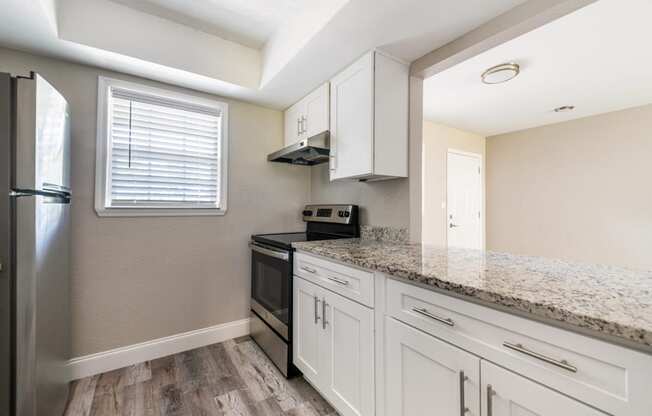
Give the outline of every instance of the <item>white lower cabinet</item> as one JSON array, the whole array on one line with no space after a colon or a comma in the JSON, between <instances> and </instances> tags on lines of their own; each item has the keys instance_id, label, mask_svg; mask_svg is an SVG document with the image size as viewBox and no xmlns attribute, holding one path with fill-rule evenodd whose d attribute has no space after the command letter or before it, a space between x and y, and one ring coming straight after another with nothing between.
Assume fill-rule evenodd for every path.
<instances>
[{"instance_id":1,"label":"white lower cabinet","mask_svg":"<svg viewBox=\"0 0 652 416\"><path fill-rule=\"evenodd\" d=\"M320 367L320 348L319 343L320 327L318 326L320 319L319 310L320 294L318 286L299 278L294 277L293 316L293 362L303 373L305 378L317 385L321 376Z\"/></svg>"},{"instance_id":2,"label":"white lower cabinet","mask_svg":"<svg viewBox=\"0 0 652 416\"><path fill-rule=\"evenodd\" d=\"M296 366L304 373L304 377L331 403L341 416L374 416L374 353L373 309L364 306L296 276L294 278L293 335L294 339L293 360Z\"/></svg>"},{"instance_id":3,"label":"white lower cabinet","mask_svg":"<svg viewBox=\"0 0 652 416\"><path fill-rule=\"evenodd\" d=\"M385 414L395 416L427 416L435 414L442 416L560 416L564 415L583 416L604 416L605 414L557 392L500 367L387 316L386 321L386 369Z\"/></svg>"},{"instance_id":4,"label":"white lower cabinet","mask_svg":"<svg viewBox=\"0 0 652 416\"><path fill-rule=\"evenodd\" d=\"M320 343L324 348L323 354L325 371L324 393L329 400L342 416L355 415L374 415L374 355L373 310L334 293L324 290L323 305L325 305L323 317L326 323Z\"/></svg>"},{"instance_id":5,"label":"white lower cabinet","mask_svg":"<svg viewBox=\"0 0 652 416\"><path fill-rule=\"evenodd\" d=\"M300 276L294 276L294 363L342 416L605 416L651 416L652 409L652 356L641 352L519 317L399 281L381 273L375 273L303 253L295 255L295 269ZM331 280L343 282L344 289L332 284Z\"/></svg>"},{"instance_id":6,"label":"white lower cabinet","mask_svg":"<svg viewBox=\"0 0 652 416\"><path fill-rule=\"evenodd\" d=\"M482 401L485 405L483 407L482 416L605 416L605 414L570 398L554 390L550 389L491 363L483 360L481 364L482 384Z\"/></svg>"},{"instance_id":7,"label":"white lower cabinet","mask_svg":"<svg viewBox=\"0 0 652 416\"><path fill-rule=\"evenodd\" d=\"M385 396L385 415L398 416L429 416L433 415L450 416L472 415L480 416L480 359L475 356L391 318L386 317Z\"/></svg>"}]
</instances>

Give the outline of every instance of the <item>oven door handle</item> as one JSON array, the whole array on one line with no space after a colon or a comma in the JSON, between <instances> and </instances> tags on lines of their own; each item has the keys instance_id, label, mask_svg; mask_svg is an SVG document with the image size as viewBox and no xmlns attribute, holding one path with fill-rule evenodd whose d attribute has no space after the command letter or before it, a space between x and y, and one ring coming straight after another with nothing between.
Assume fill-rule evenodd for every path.
<instances>
[{"instance_id":1,"label":"oven door handle","mask_svg":"<svg viewBox=\"0 0 652 416\"><path fill-rule=\"evenodd\" d=\"M249 246L253 251L279 259L286 261L290 260L289 259L289 252L281 250L277 250L269 248L250 242Z\"/></svg>"}]
</instances>

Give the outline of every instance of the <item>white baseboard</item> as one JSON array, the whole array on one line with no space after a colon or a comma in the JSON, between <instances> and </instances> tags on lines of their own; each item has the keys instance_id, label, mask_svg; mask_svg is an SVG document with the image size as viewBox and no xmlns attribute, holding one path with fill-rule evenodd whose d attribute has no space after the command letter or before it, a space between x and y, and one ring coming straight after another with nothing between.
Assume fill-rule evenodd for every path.
<instances>
[{"instance_id":1,"label":"white baseboard","mask_svg":"<svg viewBox=\"0 0 652 416\"><path fill-rule=\"evenodd\" d=\"M174 335L93 354L71 359L68 363L70 379L74 380L94 375L150 360L224 341L249 334L249 318Z\"/></svg>"}]
</instances>

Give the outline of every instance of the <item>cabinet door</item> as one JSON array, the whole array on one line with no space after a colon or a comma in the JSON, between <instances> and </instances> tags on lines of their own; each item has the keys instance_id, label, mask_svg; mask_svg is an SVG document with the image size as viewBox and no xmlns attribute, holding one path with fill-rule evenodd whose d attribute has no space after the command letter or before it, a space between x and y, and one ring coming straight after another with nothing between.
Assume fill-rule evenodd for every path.
<instances>
[{"instance_id":1,"label":"cabinet door","mask_svg":"<svg viewBox=\"0 0 652 416\"><path fill-rule=\"evenodd\" d=\"M320 289L315 285L301 278L295 276L293 282L293 363L303 372L304 377L316 385L320 382L320 353L319 338L321 330Z\"/></svg>"},{"instance_id":2,"label":"cabinet door","mask_svg":"<svg viewBox=\"0 0 652 416\"><path fill-rule=\"evenodd\" d=\"M309 95L302 101L304 112L303 130L306 138L312 137L329 129L329 93L329 84L327 82Z\"/></svg>"},{"instance_id":3,"label":"cabinet door","mask_svg":"<svg viewBox=\"0 0 652 416\"><path fill-rule=\"evenodd\" d=\"M331 121L330 125L331 143L330 180L362 176L371 174L373 169L373 92L374 84L373 73L374 53L369 53L346 69L331 80Z\"/></svg>"},{"instance_id":4,"label":"cabinet door","mask_svg":"<svg viewBox=\"0 0 652 416\"><path fill-rule=\"evenodd\" d=\"M288 146L293 144L299 141L301 137L300 134L301 130L300 119L300 106L296 104L286 110L284 114L284 146Z\"/></svg>"},{"instance_id":5,"label":"cabinet door","mask_svg":"<svg viewBox=\"0 0 652 416\"><path fill-rule=\"evenodd\" d=\"M563 415L582 416L604 416L605 414L557 392L502 368L483 360L481 364L482 387L483 416L559 416Z\"/></svg>"},{"instance_id":6,"label":"cabinet door","mask_svg":"<svg viewBox=\"0 0 652 416\"><path fill-rule=\"evenodd\" d=\"M322 337L320 343L323 349L324 365L322 392L342 416L370 416L374 414L374 351L373 310L329 291L324 290L323 307Z\"/></svg>"},{"instance_id":7,"label":"cabinet door","mask_svg":"<svg viewBox=\"0 0 652 416\"><path fill-rule=\"evenodd\" d=\"M386 320L385 395L386 415L397 416L423 416L438 415L443 416L480 415L480 359L475 356L387 316Z\"/></svg>"}]
</instances>

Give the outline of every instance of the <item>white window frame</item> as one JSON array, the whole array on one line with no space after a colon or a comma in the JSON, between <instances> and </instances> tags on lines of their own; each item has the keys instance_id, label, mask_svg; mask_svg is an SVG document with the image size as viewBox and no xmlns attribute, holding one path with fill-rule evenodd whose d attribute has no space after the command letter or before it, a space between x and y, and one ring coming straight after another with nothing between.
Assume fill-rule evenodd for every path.
<instances>
[{"instance_id":1,"label":"white window frame","mask_svg":"<svg viewBox=\"0 0 652 416\"><path fill-rule=\"evenodd\" d=\"M136 83L99 76L98 81L97 136L96 147L95 209L99 216L123 216L127 217L150 216L192 216L225 215L227 209L228 161L228 103L182 94L167 90L151 87ZM110 121L109 106L110 90L113 87L130 90L142 93L217 109L222 113L220 151L220 171L218 177L219 200L220 204L214 208L188 206L173 207L167 206L110 206L110 177L109 170L111 165L109 160L110 154Z\"/></svg>"}]
</instances>

